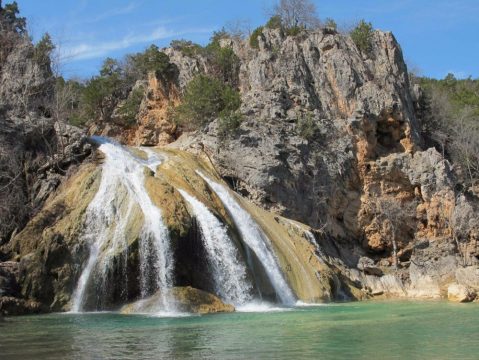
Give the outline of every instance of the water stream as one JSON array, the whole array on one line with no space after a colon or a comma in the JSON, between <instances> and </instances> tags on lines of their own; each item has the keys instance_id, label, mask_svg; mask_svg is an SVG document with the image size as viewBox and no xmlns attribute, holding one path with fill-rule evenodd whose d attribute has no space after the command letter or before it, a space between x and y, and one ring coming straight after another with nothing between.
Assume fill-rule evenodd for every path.
<instances>
[{"instance_id":1,"label":"water stream","mask_svg":"<svg viewBox=\"0 0 479 360\"><path fill-rule=\"evenodd\" d=\"M232 240L228 235L226 227L212 214L205 205L182 189L178 190L190 206L193 214L197 220L209 262L212 266L216 294L223 300L236 306L242 305L251 300L252 285L247 278L247 270L244 264L240 258L239 253Z\"/></svg>"},{"instance_id":2,"label":"water stream","mask_svg":"<svg viewBox=\"0 0 479 360\"><path fill-rule=\"evenodd\" d=\"M240 233L245 244L253 251L264 267L265 272L282 304L289 305L294 305L296 300L283 275L276 259L271 249L271 245L269 240L248 212L241 207L227 188L219 183L213 181L199 171L197 172L208 184L221 200L228 211Z\"/></svg>"},{"instance_id":3,"label":"water stream","mask_svg":"<svg viewBox=\"0 0 479 360\"><path fill-rule=\"evenodd\" d=\"M153 204L144 186L144 171L146 166L154 172L162 160L153 151L146 151L149 159L145 160L135 155L126 148L112 141L97 137L95 139L100 145L99 149L106 155L102 168L102 177L98 192L88 207L86 212L85 229L82 238L90 244L90 255L73 295L72 312L78 312L83 310L87 290L95 277L104 280L115 251L127 251L128 245L124 236L125 230L130 218L132 209L136 206L140 208L144 218L144 222L140 237L140 263L141 273L140 286L142 298L158 290L162 293L160 308L164 311L174 311L173 302L168 299L168 290L172 285L173 258L170 247L169 233L163 221L160 209ZM122 206L126 202L126 206Z\"/></svg>"}]
</instances>

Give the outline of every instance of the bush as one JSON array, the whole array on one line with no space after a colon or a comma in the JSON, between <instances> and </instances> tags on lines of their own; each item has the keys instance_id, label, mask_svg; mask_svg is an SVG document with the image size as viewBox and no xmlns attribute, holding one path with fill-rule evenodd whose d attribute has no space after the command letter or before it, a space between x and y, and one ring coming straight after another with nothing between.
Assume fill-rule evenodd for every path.
<instances>
[{"instance_id":1,"label":"bush","mask_svg":"<svg viewBox=\"0 0 479 360\"><path fill-rule=\"evenodd\" d=\"M133 126L136 122L136 118L140 108L140 106L145 94L145 90L144 87L139 87L132 90L129 95L125 102L121 105L118 111L121 121L120 125L127 126Z\"/></svg>"},{"instance_id":2,"label":"bush","mask_svg":"<svg viewBox=\"0 0 479 360\"><path fill-rule=\"evenodd\" d=\"M462 181L469 185L477 185L479 181L479 80L467 79L459 80L449 73L444 79L440 80L425 78L420 79L421 86L424 90L424 94L419 104L420 108L418 114L421 120L425 139L437 148L442 154L453 162L462 172Z\"/></svg>"},{"instance_id":3,"label":"bush","mask_svg":"<svg viewBox=\"0 0 479 360\"><path fill-rule=\"evenodd\" d=\"M285 34L288 36L296 36L298 35L305 30L305 28L301 26L295 26L293 27L284 29Z\"/></svg>"},{"instance_id":4,"label":"bush","mask_svg":"<svg viewBox=\"0 0 479 360\"><path fill-rule=\"evenodd\" d=\"M218 134L221 138L225 138L237 129L240 125L243 119L242 115L237 111L235 112L223 112L220 115L218 125Z\"/></svg>"},{"instance_id":5,"label":"bush","mask_svg":"<svg viewBox=\"0 0 479 360\"><path fill-rule=\"evenodd\" d=\"M237 76L240 65L240 61L238 57L230 46L220 46L220 40L229 38L228 34L224 29L214 33L209 44L208 44L204 50L205 56L211 61L214 75L222 81L231 85L232 86L236 86L238 81Z\"/></svg>"},{"instance_id":6,"label":"bush","mask_svg":"<svg viewBox=\"0 0 479 360\"><path fill-rule=\"evenodd\" d=\"M34 61L40 66L50 66L50 58L51 54L55 48L50 36L48 33L45 33L40 41L35 45L34 50Z\"/></svg>"},{"instance_id":7,"label":"bush","mask_svg":"<svg viewBox=\"0 0 479 360\"><path fill-rule=\"evenodd\" d=\"M187 40L173 40L170 44L171 47L176 50L180 51L184 56L193 57L202 52L203 48L199 45Z\"/></svg>"},{"instance_id":8,"label":"bush","mask_svg":"<svg viewBox=\"0 0 479 360\"><path fill-rule=\"evenodd\" d=\"M198 75L188 84L185 93L182 104L175 109L174 118L177 123L188 130L194 130L205 125L214 119L220 116L228 116L239 108L241 102L239 93L229 86L215 78L204 75Z\"/></svg>"},{"instance_id":9,"label":"bush","mask_svg":"<svg viewBox=\"0 0 479 360\"><path fill-rule=\"evenodd\" d=\"M273 29L280 29L283 27L281 17L278 15L274 15L276 16L272 16L268 21L266 25L266 28Z\"/></svg>"},{"instance_id":10,"label":"bush","mask_svg":"<svg viewBox=\"0 0 479 360\"><path fill-rule=\"evenodd\" d=\"M330 18L326 18L324 25L325 28L328 28L332 29L337 30L337 24L334 19Z\"/></svg>"},{"instance_id":11,"label":"bush","mask_svg":"<svg viewBox=\"0 0 479 360\"><path fill-rule=\"evenodd\" d=\"M261 27L256 28L252 33L249 40L250 45L252 48L259 49L259 42L258 37L262 35L264 27L260 26Z\"/></svg>"},{"instance_id":12,"label":"bush","mask_svg":"<svg viewBox=\"0 0 479 360\"><path fill-rule=\"evenodd\" d=\"M142 53L138 53L130 57L131 61L133 65L144 78L149 72L154 72L157 77L161 76L165 76L167 78L171 78L176 72L176 66L170 62L169 56L159 50L159 49L156 45L152 45Z\"/></svg>"},{"instance_id":13,"label":"bush","mask_svg":"<svg viewBox=\"0 0 479 360\"><path fill-rule=\"evenodd\" d=\"M297 131L300 136L305 139L309 141L313 140L318 130L318 127L312 115L313 114L308 114L301 116L297 124Z\"/></svg>"},{"instance_id":14,"label":"bush","mask_svg":"<svg viewBox=\"0 0 479 360\"><path fill-rule=\"evenodd\" d=\"M22 34L26 33L26 17L18 17L19 11L18 5L16 1L10 4L7 4L2 8L0 0L0 28L4 31L12 31L17 33Z\"/></svg>"},{"instance_id":15,"label":"bush","mask_svg":"<svg viewBox=\"0 0 479 360\"><path fill-rule=\"evenodd\" d=\"M353 41L361 52L365 54L369 54L372 50L372 41L373 29L372 24L365 21L366 20L361 20L358 24L352 31L350 35Z\"/></svg>"}]
</instances>

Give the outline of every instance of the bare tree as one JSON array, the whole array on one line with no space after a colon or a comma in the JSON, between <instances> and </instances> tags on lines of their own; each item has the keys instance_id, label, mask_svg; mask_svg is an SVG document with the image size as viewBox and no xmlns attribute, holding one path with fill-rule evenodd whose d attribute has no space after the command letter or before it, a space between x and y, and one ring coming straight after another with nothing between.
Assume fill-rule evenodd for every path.
<instances>
[{"instance_id":1,"label":"bare tree","mask_svg":"<svg viewBox=\"0 0 479 360\"><path fill-rule=\"evenodd\" d=\"M289 28L301 27L308 28L318 28L320 22L317 14L316 7L312 1L308 0L280 0L273 8L271 12L271 16L279 16L284 27Z\"/></svg>"},{"instance_id":2,"label":"bare tree","mask_svg":"<svg viewBox=\"0 0 479 360\"><path fill-rule=\"evenodd\" d=\"M383 238L389 238L391 242L394 268L397 269L398 265L398 249L399 251L398 243L402 234L401 229L405 228L410 231L413 227L411 224L411 214L416 204L415 203L403 204L399 201L393 198L378 198L371 204L375 207L376 217L377 220L380 224L380 232Z\"/></svg>"}]
</instances>

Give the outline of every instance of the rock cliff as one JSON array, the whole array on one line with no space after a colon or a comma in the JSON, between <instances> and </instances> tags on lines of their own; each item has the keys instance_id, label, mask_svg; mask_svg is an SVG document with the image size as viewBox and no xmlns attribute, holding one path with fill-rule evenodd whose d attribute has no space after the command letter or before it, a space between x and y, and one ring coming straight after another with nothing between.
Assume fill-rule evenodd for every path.
<instances>
[{"instance_id":1,"label":"rock cliff","mask_svg":"<svg viewBox=\"0 0 479 360\"><path fill-rule=\"evenodd\" d=\"M185 170L179 161L163 169L162 182L149 178L149 191L171 214L169 225L176 237L186 239L193 223L178 199L168 189L168 183L178 181L193 187L197 179L189 173L183 178L177 174L194 168L184 150L213 165L212 174L217 174L246 200L242 205L255 214L262 227L275 239L276 249L289 282L299 297L309 301L387 297L451 298L466 301L473 300L479 290L477 279L479 259L477 210L479 203L475 195L462 189L456 178L454 167L434 148L426 149L416 108L418 99L410 83L400 46L391 33L374 31L371 51L366 55L359 51L350 37L329 29L305 31L295 36L288 36L278 29L264 29L258 38L259 49L252 48L246 40L222 39L221 46L232 48L240 63L237 85L241 95L242 124L227 136L220 136L218 119L199 131L182 133L173 121L169 110L179 104L186 85L197 74L214 72L203 53L185 53L175 48L163 49L178 69L175 80L166 80L153 76L138 85L147 88L135 126L128 130L93 123L89 133L110 136L130 145L166 146L163 151L178 155L191 169ZM82 230L77 215L82 214L92 190L82 188L83 177L88 177L86 184L94 184L96 164L86 163L64 182L65 171L55 171L59 161L50 160L47 167L38 167L43 181L23 192L20 205L38 196L38 209L49 195L54 194L40 212L24 227L29 215L19 210L23 205L9 207L5 216L21 216L13 222L2 219L2 224L10 224L1 235L4 243L11 239L0 260L15 260L16 265L0 267L0 281L8 297L37 302L24 305L32 311L38 311L41 303L51 310L67 309L80 262L85 261L84 246L76 243L75 233ZM73 128L57 125L36 107L33 113L14 114L11 109L19 109L7 95L15 92L12 78L36 79L35 65L12 77L19 54L13 52L3 69L13 67L2 78L0 113L6 124L0 135L7 157L18 162L13 174L25 165L25 155L19 160L13 153L30 154L30 124L23 133L17 127L32 123L30 117L36 118L35 127L47 123L54 139L66 138L71 149L67 166L86 157L90 151L83 134ZM191 278L186 255L180 286L206 287L199 273ZM317 278L316 288L305 289L301 282L302 277ZM19 189L33 183L22 175ZM293 250L299 262L291 261L286 254ZM305 122L310 127L307 137L301 129ZM10 139L19 139L20 153ZM208 199L202 184L197 191ZM215 208L219 215L225 212L220 206ZM47 84L47 73L39 83ZM132 289L132 300L139 289ZM35 157L44 152L35 150Z\"/></svg>"},{"instance_id":2,"label":"rock cliff","mask_svg":"<svg viewBox=\"0 0 479 360\"><path fill-rule=\"evenodd\" d=\"M372 49L368 56L360 53L349 37L327 29L296 36L286 36L279 30L264 29L259 39L259 49L252 49L247 42L223 40L222 46L231 46L240 60L239 81L244 119L238 130L225 140L220 139L216 122L211 123L206 131L183 135L171 146L208 154L219 172L237 191L261 207L320 229L348 252L339 256L347 267L358 268L360 258L368 257L381 274L390 274L398 290L381 283L384 277L363 274L359 276L347 274L353 281L360 281L374 293L418 297L444 297L447 292L447 284L457 280L456 271L465 267L474 271L478 263L477 232L479 228L474 215L478 202L474 195L460 191L452 166L434 148L424 149L420 121L415 112L417 98L410 83L400 47L392 34L376 31L373 36ZM201 68L202 58L193 62L170 48L171 59L179 68L183 83ZM300 122L306 118L312 119L314 135L306 139L301 135Z\"/></svg>"}]
</instances>

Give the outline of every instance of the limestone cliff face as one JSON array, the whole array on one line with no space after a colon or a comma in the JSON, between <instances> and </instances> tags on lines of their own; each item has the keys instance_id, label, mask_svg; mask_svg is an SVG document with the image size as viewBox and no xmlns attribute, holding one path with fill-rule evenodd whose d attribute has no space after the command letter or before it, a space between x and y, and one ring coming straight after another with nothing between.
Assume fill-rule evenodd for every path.
<instances>
[{"instance_id":1,"label":"limestone cliff face","mask_svg":"<svg viewBox=\"0 0 479 360\"><path fill-rule=\"evenodd\" d=\"M478 201L457 191L456 182L451 165L434 149L424 150L407 71L400 47L392 33L374 32L372 52L366 56L360 53L349 37L325 29L293 37L285 35L278 30L264 30L259 39L259 51L240 41L223 41L223 46L231 46L240 59L239 84L242 100L241 111L245 118L239 129L226 140L219 140L216 122L211 123L206 133L185 134L171 146L208 154L221 174L236 190L264 208L321 229L349 251L342 260L355 269L361 257L368 256L376 266L387 272L398 262L398 269L392 272L403 290L395 291L393 286L370 284L375 293L407 294L411 296L444 296L445 285L455 280L455 269L463 265L477 266L477 224L472 215ZM197 62L187 61L180 53L168 50L176 54L172 58L184 79L201 70ZM315 135L307 140L300 135L299 122L308 116L316 125Z\"/></svg>"},{"instance_id":2,"label":"limestone cliff face","mask_svg":"<svg viewBox=\"0 0 479 360\"><path fill-rule=\"evenodd\" d=\"M231 227L231 221L216 197L206 190L204 183L193 172L200 162L214 176L219 175L238 193L251 202L241 200L272 239L284 273L298 297L310 301L368 298L372 296L441 297L472 299L479 290L477 279L479 248L478 200L471 194L462 190L455 177L453 166L434 149L424 148L406 67L400 47L391 33L375 31L370 54L361 54L349 37L327 29L287 37L281 31L265 29L259 38L259 49L252 49L246 41L222 39L222 46L231 46L240 60L238 87L241 92L243 121L238 129L225 138L218 136L218 122L214 121L200 131L180 135L169 114L169 109L179 103L186 85L196 74L212 72L206 59L200 54L189 56L176 49L164 50L180 71L172 82L152 77L138 85L146 88L136 125L128 130L111 126L91 128L92 133L110 136L130 145L168 145L164 150L171 160L162 165L161 175L148 177L145 183L154 202L163 209L182 258L178 285L208 288L207 279L192 268L191 235L194 224L173 184L192 192ZM77 244L85 202L95 187L85 188L77 184L69 191L63 187L51 197L40 213L8 245L9 259L20 261L0 264L0 280L8 284L9 297L38 302L24 305L37 312L41 303L55 310L66 309L85 254L85 244ZM88 175L95 185L93 164L85 164L69 181L74 182ZM306 118L313 128L312 136L302 136L301 124ZM134 249L139 220L132 219L131 243ZM58 179L57 184L41 192L47 198L63 179ZM139 289L130 288L133 301ZM136 259L132 256L130 266L134 268ZM68 133L75 130L61 131L68 140ZM58 253L64 262L56 262ZM211 162L215 169L205 166Z\"/></svg>"},{"instance_id":3,"label":"limestone cliff face","mask_svg":"<svg viewBox=\"0 0 479 360\"><path fill-rule=\"evenodd\" d=\"M56 122L51 113L54 91L53 87L55 80L48 62L40 62L35 57L35 49L28 36L2 30L2 36L9 37L12 42L10 48L2 48L2 61L0 68L0 204L0 245L5 244L14 233L20 231L31 216L43 203L50 194L61 182L69 167L82 161L91 151L84 132L74 127ZM0 261L2 255L0 250Z\"/></svg>"},{"instance_id":4,"label":"limestone cliff face","mask_svg":"<svg viewBox=\"0 0 479 360\"><path fill-rule=\"evenodd\" d=\"M166 145L176 140L177 136L177 127L171 118L170 114L172 109L179 104L181 96L181 91L178 83L178 79L170 80L160 77L155 76L155 74L150 73L147 80L137 82L131 91L139 90L144 92L139 111L136 117L134 125L126 128L115 123L116 121L91 123L88 130L89 134L109 137L114 138L122 143L137 146L161 146ZM114 120L116 115L114 111L112 118Z\"/></svg>"}]
</instances>

